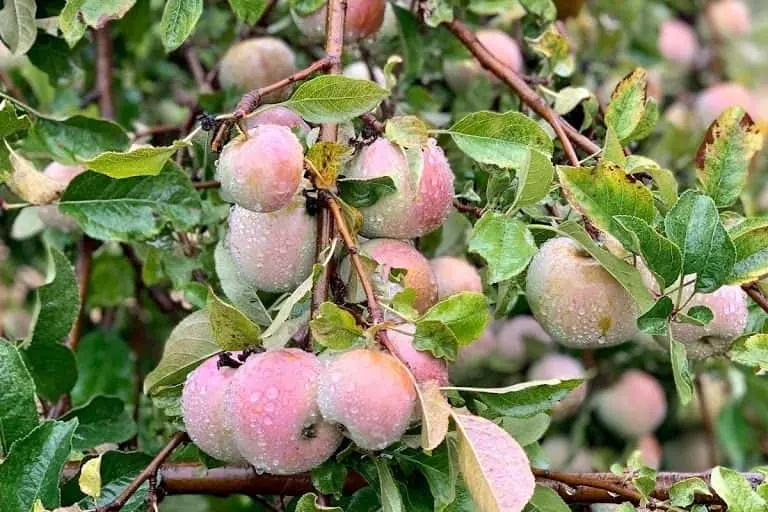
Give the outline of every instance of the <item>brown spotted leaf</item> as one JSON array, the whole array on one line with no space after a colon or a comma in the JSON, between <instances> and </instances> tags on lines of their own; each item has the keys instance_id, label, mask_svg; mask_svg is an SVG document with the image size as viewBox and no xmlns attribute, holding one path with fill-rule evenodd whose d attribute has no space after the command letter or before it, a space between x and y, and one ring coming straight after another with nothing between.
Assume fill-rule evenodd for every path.
<instances>
[{"instance_id":1,"label":"brown spotted leaf","mask_svg":"<svg viewBox=\"0 0 768 512\"><path fill-rule=\"evenodd\" d=\"M585 216L598 228L614 235L626 245L631 245L632 242L625 230L615 221L614 216L625 215L640 218L650 225L655 217L654 203L652 192L638 180L625 173L623 167L604 159L595 167L580 167L558 166L557 171L562 188L568 201L574 208Z\"/></svg>"},{"instance_id":2,"label":"brown spotted leaf","mask_svg":"<svg viewBox=\"0 0 768 512\"><path fill-rule=\"evenodd\" d=\"M716 206L720 208L729 206L737 200L746 183L750 163L754 155L763 147L763 136L751 117L740 107L734 106L725 110L710 126L696 156L696 167L700 188L715 201Z\"/></svg>"}]
</instances>

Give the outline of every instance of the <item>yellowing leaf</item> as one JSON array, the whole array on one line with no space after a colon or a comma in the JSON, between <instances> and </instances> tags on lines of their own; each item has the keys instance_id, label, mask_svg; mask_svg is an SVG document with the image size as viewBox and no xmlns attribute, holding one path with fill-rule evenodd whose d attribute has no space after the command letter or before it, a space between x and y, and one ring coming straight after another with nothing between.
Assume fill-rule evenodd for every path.
<instances>
[{"instance_id":1,"label":"yellowing leaf","mask_svg":"<svg viewBox=\"0 0 768 512\"><path fill-rule=\"evenodd\" d=\"M87 495L94 498L98 498L101 493L101 476L100 472L101 456L89 460L82 466L79 481L79 487L82 492Z\"/></svg>"},{"instance_id":2,"label":"yellowing leaf","mask_svg":"<svg viewBox=\"0 0 768 512\"><path fill-rule=\"evenodd\" d=\"M498 425L487 419L454 411L452 414L458 428L459 437L458 450L458 460L461 473L479 512L521 512L533 494L535 487L535 481L526 454L516 441Z\"/></svg>"},{"instance_id":3,"label":"yellowing leaf","mask_svg":"<svg viewBox=\"0 0 768 512\"><path fill-rule=\"evenodd\" d=\"M418 397L420 402L422 418L421 443L423 449L429 451L433 450L439 446L445 438L448 431L451 408L436 382L430 381L420 386L416 386Z\"/></svg>"},{"instance_id":4,"label":"yellowing leaf","mask_svg":"<svg viewBox=\"0 0 768 512\"><path fill-rule=\"evenodd\" d=\"M317 142L307 151L306 158L311 164L313 168L319 175L320 180L315 180L317 187L328 189L332 188L338 174L340 168L348 149L345 145L333 142Z\"/></svg>"},{"instance_id":5,"label":"yellowing leaf","mask_svg":"<svg viewBox=\"0 0 768 512\"><path fill-rule=\"evenodd\" d=\"M37 205L48 204L56 200L60 196L64 189L63 185L53 180L38 170L27 160L17 153L5 142L7 148L9 152L9 160L13 171L6 181L7 186L16 194L30 203Z\"/></svg>"}]
</instances>

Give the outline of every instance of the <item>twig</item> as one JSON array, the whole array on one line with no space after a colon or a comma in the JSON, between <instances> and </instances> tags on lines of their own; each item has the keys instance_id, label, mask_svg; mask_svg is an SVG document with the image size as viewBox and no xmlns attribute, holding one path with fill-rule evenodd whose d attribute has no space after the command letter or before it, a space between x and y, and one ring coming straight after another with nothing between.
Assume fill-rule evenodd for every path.
<instances>
[{"instance_id":1,"label":"twig","mask_svg":"<svg viewBox=\"0 0 768 512\"><path fill-rule=\"evenodd\" d=\"M579 160L572 145L571 140L588 153L595 153L600 151L600 147L588 138L584 136L553 111L546 103L519 75L496 59L480 42L472 31L458 19L444 24L453 34L473 55L480 63L484 67L511 87L521 100L550 124L557 135L571 164L579 167Z\"/></svg>"},{"instance_id":2,"label":"twig","mask_svg":"<svg viewBox=\"0 0 768 512\"><path fill-rule=\"evenodd\" d=\"M751 299L767 313L768 313L768 300L762 292L756 283L750 283L742 285L742 289L748 294Z\"/></svg>"},{"instance_id":3,"label":"twig","mask_svg":"<svg viewBox=\"0 0 768 512\"><path fill-rule=\"evenodd\" d=\"M573 486L586 486L604 490L616 494L634 502L639 502L642 497L638 491L629 488L620 483L604 478L604 475L598 473L574 474L533 468L534 476L556 481ZM611 477L616 477L612 473Z\"/></svg>"},{"instance_id":4,"label":"twig","mask_svg":"<svg viewBox=\"0 0 768 512\"><path fill-rule=\"evenodd\" d=\"M212 89L206 79L206 74L198 57L193 48L189 46L185 46L183 53L188 66L193 76L198 89L202 93L208 93Z\"/></svg>"},{"instance_id":5,"label":"twig","mask_svg":"<svg viewBox=\"0 0 768 512\"><path fill-rule=\"evenodd\" d=\"M7 90L10 95L19 100L24 100L23 95L20 89L14 84L12 79L10 75L4 70L0 70L0 80Z\"/></svg>"},{"instance_id":6,"label":"twig","mask_svg":"<svg viewBox=\"0 0 768 512\"><path fill-rule=\"evenodd\" d=\"M146 480L157 474L160 467L177 447L188 440L186 432L177 432L153 459L147 467L133 479L118 497L111 503L103 507L98 508L95 512L116 512L120 510L135 493Z\"/></svg>"},{"instance_id":7,"label":"twig","mask_svg":"<svg viewBox=\"0 0 768 512\"><path fill-rule=\"evenodd\" d=\"M307 67L283 79L259 89L252 90L244 94L234 110L231 114L219 116L218 119L223 121L215 131L211 147L214 152L220 151L231 128L257 109L265 96L285 88L299 81L307 79L314 73L339 66L340 60L340 52L337 56L327 55L314 62Z\"/></svg>"},{"instance_id":8,"label":"twig","mask_svg":"<svg viewBox=\"0 0 768 512\"><path fill-rule=\"evenodd\" d=\"M475 217L480 218L483 214L483 208L477 206L471 205L461 202L458 200L454 200L453 205L459 212L464 213L468 213Z\"/></svg>"},{"instance_id":9,"label":"twig","mask_svg":"<svg viewBox=\"0 0 768 512\"><path fill-rule=\"evenodd\" d=\"M96 241L84 234L79 244L76 268L81 304L81 309L75 322L68 338L66 344L72 351L76 350L81 337L85 307L88 291L88 285L90 278L92 267L93 253L97 245Z\"/></svg>"},{"instance_id":10,"label":"twig","mask_svg":"<svg viewBox=\"0 0 768 512\"><path fill-rule=\"evenodd\" d=\"M340 208L336 200L331 194L326 191L321 191L321 196L328 208L332 213L338 230L348 250L350 259L363 288L367 301L367 306L373 325L381 324L384 320L383 312L376 297L370 278L363 266L356 243L347 226ZM381 329L376 332L377 340L393 354L397 353L396 348L390 343L385 329Z\"/></svg>"},{"instance_id":11,"label":"twig","mask_svg":"<svg viewBox=\"0 0 768 512\"><path fill-rule=\"evenodd\" d=\"M194 186L197 190L201 190L212 189L220 188L221 183L215 180L211 180L207 181L203 181L195 182Z\"/></svg>"},{"instance_id":12,"label":"twig","mask_svg":"<svg viewBox=\"0 0 768 512\"><path fill-rule=\"evenodd\" d=\"M330 0L328 4L326 27L326 69L328 74L335 75L342 74L342 62L344 29L347 6L347 0ZM321 204L320 209L317 214L317 231L315 260L318 260L329 245L336 229L332 215L328 208ZM313 287L311 299L311 311L313 315L321 303L327 301L330 277L332 265L325 266ZM323 124L320 128L319 139L324 142L336 142L338 138L338 126L334 124ZM311 348L311 337L308 333L304 341L305 348Z\"/></svg>"},{"instance_id":13,"label":"twig","mask_svg":"<svg viewBox=\"0 0 768 512\"><path fill-rule=\"evenodd\" d=\"M258 107L265 96L288 87L297 82L307 79L313 74L320 71L331 68L336 59L329 54L314 62L307 67L293 74L274 83L259 89L251 90L244 95L236 107L233 113L233 119L239 120L245 117L252 112Z\"/></svg>"},{"instance_id":14,"label":"twig","mask_svg":"<svg viewBox=\"0 0 768 512\"><path fill-rule=\"evenodd\" d=\"M709 465L714 467L717 463L717 440L715 435L712 416L704 392L701 375L697 374L694 379L695 389L699 399L700 411L707 441L707 444Z\"/></svg>"},{"instance_id":15,"label":"twig","mask_svg":"<svg viewBox=\"0 0 768 512\"><path fill-rule=\"evenodd\" d=\"M96 44L96 88L99 94L98 98L102 117L109 119L114 119L115 113L111 89L112 83L112 44L108 24L102 28L94 31L94 36Z\"/></svg>"},{"instance_id":16,"label":"twig","mask_svg":"<svg viewBox=\"0 0 768 512\"><path fill-rule=\"evenodd\" d=\"M218 496L226 496L236 494L259 495L299 495L309 492L318 492L313 488L310 473L286 476L258 474L250 467L225 466L206 469L201 463L165 463L158 470L164 491L168 495L202 494ZM617 503L634 500L626 497L625 492L633 490L624 487L620 494L604 489L606 485L610 487L626 485L626 476L609 473L574 473L548 472L536 469L533 473L538 473L536 481L553 489L568 503L575 504L606 503ZM700 478L706 482L710 482L710 472L692 473L663 472L658 474L656 487L652 495L656 500L666 500L669 496L669 488L675 483L688 478ZM344 494L350 494L367 485L364 479L357 473L350 471L344 486ZM69 480L77 476L81 463L73 462L66 465L63 472L63 480ZM758 473L741 473L755 487L764 481L764 477ZM696 493L695 503L720 503L717 497Z\"/></svg>"}]
</instances>

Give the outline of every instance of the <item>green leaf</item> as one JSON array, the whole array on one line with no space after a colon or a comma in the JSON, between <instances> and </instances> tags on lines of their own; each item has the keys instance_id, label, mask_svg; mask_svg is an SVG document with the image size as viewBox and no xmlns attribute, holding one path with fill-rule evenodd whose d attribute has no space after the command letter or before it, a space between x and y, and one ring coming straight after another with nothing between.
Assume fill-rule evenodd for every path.
<instances>
[{"instance_id":1,"label":"green leaf","mask_svg":"<svg viewBox=\"0 0 768 512\"><path fill-rule=\"evenodd\" d=\"M768 334L757 333L738 338L731 347L729 353L729 358L735 362L757 370L768 370Z\"/></svg>"},{"instance_id":2,"label":"green leaf","mask_svg":"<svg viewBox=\"0 0 768 512\"><path fill-rule=\"evenodd\" d=\"M380 457L373 457L373 461L376 467L380 488L380 496L382 507L382 512L405 512L405 509L400 492L390 468L386 460Z\"/></svg>"},{"instance_id":3,"label":"green leaf","mask_svg":"<svg viewBox=\"0 0 768 512\"><path fill-rule=\"evenodd\" d=\"M670 316L674 310L674 304L672 300L669 296L663 296L647 311L642 314L637 320L638 329L647 334L654 335L666 335Z\"/></svg>"},{"instance_id":4,"label":"green leaf","mask_svg":"<svg viewBox=\"0 0 768 512\"><path fill-rule=\"evenodd\" d=\"M151 461L151 457L143 453L137 452L125 452L109 451L102 455L101 468L100 467L102 485L101 492L95 503L90 497L80 501L81 508L103 507L113 502L125 488ZM145 482L127 502L121 510L129 512L140 512L146 509L146 500L148 493L149 482Z\"/></svg>"},{"instance_id":5,"label":"green leaf","mask_svg":"<svg viewBox=\"0 0 768 512\"><path fill-rule=\"evenodd\" d=\"M29 339L25 342L24 346L45 345L60 342L68 335L80 311L80 297L73 267L65 256L52 246L49 250L49 266L47 283L37 289L35 310Z\"/></svg>"},{"instance_id":6,"label":"green leaf","mask_svg":"<svg viewBox=\"0 0 768 512\"><path fill-rule=\"evenodd\" d=\"M697 305L692 307L687 311L686 315L687 319L693 320L695 323L695 325L703 326L708 324L712 321L714 317L713 313L709 307L702 305Z\"/></svg>"},{"instance_id":7,"label":"green leaf","mask_svg":"<svg viewBox=\"0 0 768 512\"><path fill-rule=\"evenodd\" d=\"M516 174L517 186L514 199L510 208L513 210L537 203L548 195L553 179L554 173L554 169L549 159L536 157L534 153L529 153L530 158L527 164L516 170Z\"/></svg>"},{"instance_id":8,"label":"green leaf","mask_svg":"<svg viewBox=\"0 0 768 512\"><path fill-rule=\"evenodd\" d=\"M503 429L516 439L521 446L527 446L541 439L549 428L551 423L551 416L546 413L541 413L528 417L517 418L515 417L502 417L501 425Z\"/></svg>"},{"instance_id":9,"label":"green leaf","mask_svg":"<svg viewBox=\"0 0 768 512\"><path fill-rule=\"evenodd\" d=\"M471 393L475 396L492 411L499 416L519 418L531 417L538 414L550 411L556 402L561 400L571 391L583 383L583 379L550 379L552 380L530 381L501 388L485 388L451 387L443 388L443 390L452 390Z\"/></svg>"},{"instance_id":10,"label":"green leaf","mask_svg":"<svg viewBox=\"0 0 768 512\"><path fill-rule=\"evenodd\" d=\"M157 367L148 374L144 383L144 393L153 394L163 386L171 386L184 382L185 376L207 359L220 352L220 346L216 343L206 310L200 310L189 315L178 324L171 333L165 345L163 356Z\"/></svg>"},{"instance_id":11,"label":"green leaf","mask_svg":"<svg viewBox=\"0 0 768 512\"><path fill-rule=\"evenodd\" d=\"M384 136L392 142L406 148L417 147L421 148L426 146L429 138L428 128L425 122L416 116L410 115L393 117L386 122Z\"/></svg>"},{"instance_id":12,"label":"green leaf","mask_svg":"<svg viewBox=\"0 0 768 512\"><path fill-rule=\"evenodd\" d=\"M557 170L560 182L568 202L578 211L588 218L596 227L615 236L625 245L631 244L624 229L618 225L614 217L620 215L637 217L650 224L655 218L652 192L639 181L626 174L620 166L602 159L596 167L578 167L558 166Z\"/></svg>"},{"instance_id":13,"label":"green leaf","mask_svg":"<svg viewBox=\"0 0 768 512\"><path fill-rule=\"evenodd\" d=\"M318 492L328 495L341 496L348 473L347 467L331 458L315 468L311 472L312 485Z\"/></svg>"},{"instance_id":14,"label":"green leaf","mask_svg":"<svg viewBox=\"0 0 768 512\"><path fill-rule=\"evenodd\" d=\"M692 190L687 190L664 219L667 236L682 250L684 275L697 273L696 291L711 293L724 284L731 273L736 255L735 247L728 234L722 225L714 201L710 198Z\"/></svg>"},{"instance_id":15,"label":"green leaf","mask_svg":"<svg viewBox=\"0 0 768 512\"><path fill-rule=\"evenodd\" d=\"M281 104L295 111L307 121L311 123L340 123L350 120L374 109L385 98L389 95L389 91L370 81L353 79L339 75L328 75L315 78L305 82L298 87L290 99Z\"/></svg>"},{"instance_id":16,"label":"green leaf","mask_svg":"<svg viewBox=\"0 0 768 512\"><path fill-rule=\"evenodd\" d=\"M435 510L443 510L455 500L456 494L457 471L448 443L443 443L429 454L422 451L414 452L401 452L395 455L398 460L415 467L425 478L434 499Z\"/></svg>"},{"instance_id":17,"label":"green leaf","mask_svg":"<svg viewBox=\"0 0 768 512\"><path fill-rule=\"evenodd\" d=\"M678 199L678 183L674 173L668 169L662 168L654 161L648 158L637 155L630 155L627 159L626 172L630 174L635 174L644 173L650 176L656 186L658 198L665 211L671 209L676 203Z\"/></svg>"},{"instance_id":18,"label":"green leaf","mask_svg":"<svg viewBox=\"0 0 768 512\"><path fill-rule=\"evenodd\" d=\"M36 5L35 0L5 0L3 8L0 11L0 36L14 55L23 55L33 46L37 33L35 21Z\"/></svg>"},{"instance_id":19,"label":"green leaf","mask_svg":"<svg viewBox=\"0 0 768 512\"><path fill-rule=\"evenodd\" d=\"M120 19L132 8L136 0L68 0L59 16L59 26L66 40L70 46L74 46L84 34L86 25L96 29L102 29L109 21Z\"/></svg>"},{"instance_id":20,"label":"green leaf","mask_svg":"<svg viewBox=\"0 0 768 512\"><path fill-rule=\"evenodd\" d=\"M460 292L460 293L452 295L433 306L421 317L420 321L437 321L446 325L452 332L460 345L467 345L481 336L489 320L487 299L482 293L472 292Z\"/></svg>"},{"instance_id":21,"label":"green leaf","mask_svg":"<svg viewBox=\"0 0 768 512\"><path fill-rule=\"evenodd\" d=\"M670 330L668 336L670 347L670 355L674 381L678 396L682 405L687 405L691 400L693 393L693 378L689 367L685 345L678 341L672 338Z\"/></svg>"},{"instance_id":22,"label":"green leaf","mask_svg":"<svg viewBox=\"0 0 768 512\"><path fill-rule=\"evenodd\" d=\"M612 126L608 125L606 128L606 136L603 151L602 158L607 161L611 162L622 168L626 167L626 157L621 142Z\"/></svg>"},{"instance_id":23,"label":"green leaf","mask_svg":"<svg viewBox=\"0 0 768 512\"><path fill-rule=\"evenodd\" d=\"M127 403L132 403L134 399L136 382L134 354L123 339L115 333L98 330L87 334L81 339L75 356L78 370L78 377L77 382L71 393L72 404L77 407L85 404L98 395L105 395L117 397ZM104 368L110 368L109 372L105 372Z\"/></svg>"},{"instance_id":24,"label":"green leaf","mask_svg":"<svg viewBox=\"0 0 768 512\"><path fill-rule=\"evenodd\" d=\"M229 0L230 7L237 17L248 25L254 25L258 21L259 21L266 8L267 4L267 0Z\"/></svg>"},{"instance_id":25,"label":"green leaf","mask_svg":"<svg viewBox=\"0 0 768 512\"><path fill-rule=\"evenodd\" d=\"M200 220L201 206L200 197L187 177L170 162L158 176L140 176L117 180L98 173L86 172L76 177L69 185L59 204L60 210L74 217L88 235L96 239L126 241L147 239L157 235L166 224L170 223L181 230L192 229Z\"/></svg>"},{"instance_id":26,"label":"green leaf","mask_svg":"<svg viewBox=\"0 0 768 512\"><path fill-rule=\"evenodd\" d=\"M562 77L568 77L573 73L575 65L575 60L570 48L568 41L553 24L551 24L535 38L526 38L526 41L535 54L542 56L545 60L542 64L543 70L543 74L548 74L552 73Z\"/></svg>"},{"instance_id":27,"label":"green leaf","mask_svg":"<svg viewBox=\"0 0 768 512\"><path fill-rule=\"evenodd\" d=\"M696 494L700 494L708 496L713 495L705 481L697 477L683 479L674 483L669 489L670 504L677 507L681 507L685 508L694 503Z\"/></svg>"},{"instance_id":28,"label":"green leaf","mask_svg":"<svg viewBox=\"0 0 768 512\"><path fill-rule=\"evenodd\" d=\"M16 440L22 438L38 425L38 416L35 401L35 386L31 376L24 363L20 353L14 345L7 341L0 339L0 391L0 434L0 456L7 455L10 447Z\"/></svg>"},{"instance_id":29,"label":"green leaf","mask_svg":"<svg viewBox=\"0 0 768 512\"><path fill-rule=\"evenodd\" d=\"M711 477L711 485L717 494L727 504L729 512L758 512L768 510L768 502L755 492L749 482L738 472L731 469L718 466L712 470Z\"/></svg>"},{"instance_id":30,"label":"green leaf","mask_svg":"<svg viewBox=\"0 0 768 512\"><path fill-rule=\"evenodd\" d=\"M92 159L81 163L91 170L117 179L139 176L150 175L154 176L160 173L171 156L178 150L188 145L181 141L177 141L174 145L166 147L140 147L124 152L108 151L100 154Z\"/></svg>"},{"instance_id":31,"label":"green leaf","mask_svg":"<svg viewBox=\"0 0 768 512\"><path fill-rule=\"evenodd\" d=\"M161 38L166 51L170 52L181 46L184 41L188 38L193 31L203 11L203 0L168 0L165 5L160 23Z\"/></svg>"},{"instance_id":32,"label":"green leaf","mask_svg":"<svg viewBox=\"0 0 768 512\"><path fill-rule=\"evenodd\" d=\"M647 288L638 269L604 249L595 243L583 227L572 221L567 221L559 226L558 231L576 241L612 275L630 294L637 304L640 310L648 310L655 301L653 297Z\"/></svg>"},{"instance_id":33,"label":"green leaf","mask_svg":"<svg viewBox=\"0 0 768 512\"><path fill-rule=\"evenodd\" d=\"M344 350L350 348L355 342L359 340L363 333L362 329L357 323L353 315L335 304L331 302L325 302L319 305L319 308L309 325L314 341L325 347L335 350Z\"/></svg>"},{"instance_id":34,"label":"green leaf","mask_svg":"<svg viewBox=\"0 0 768 512\"><path fill-rule=\"evenodd\" d=\"M518 0L527 12L539 18L544 22L553 22L557 15L557 9L552 0Z\"/></svg>"},{"instance_id":35,"label":"green leaf","mask_svg":"<svg viewBox=\"0 0 768 512\"><path fill-rule=\"evenodd\" d=\"M757 280L768 274L768 218L748 218L738 224L728 231L735 248L735 262L731 275L728 280L728 284L743 284Z\"/></svg>"},{"instance_id":36,"label":"green leaf","mask_svg":"<svg viewBox=\"0 0 768 512\"><path fill-rule=\"evenodd\" d=\"M621 80L612 94L610 101L605 113L605 123L614 129L618 138L625 144L633 140L633 135L644 120L646 114L647 92L647 84L648 78L647 71L641 68L636 68Z\"/></svg>"},{"instance_id":37,"label":"green leaf","mask_svg":"<svg viewBox=\"0 0 768 512\"><path fill-rule=\"evenodd\" d=\"M496 212L489 211L485 213L475 225L473 233L469 241L469 251L479 255L487 262L489 268L488 277L489 285L510 279L523 272L535 254L537 250L533 237L525 224L519 220Z\"/></svg>"},{"instance_id":38,"label":"green leaf","mask_svg":"<svg viewBox=\"0 0 768 512\"><path fill-rule=\"evenodd\" d=\"M261 341L261 328L236 308L224 302L209 287L207 303L207 309L212 332L219 346L225 351L239 351L248 347L259 346Z\"/></svg>"},{"instance_id":39,"label":"green leaf","mask_svg":"<svg viewBox=\"0 0 768 512\"><path fill-rule=\"evenodd\" d=\"M102 250L93 259L91 274L88 284L87 303L87 308L100 307L116 307L135 297L136 277L132 264L123 256Z\"/></svg>"},{"instance_id":40,"label":"green leaf","mask_svg":"<svg viewBox=\"0 0 768 512\"><path fill-rule=\"evenodd\" d=\"M407 77L419 77L422 73L424 62L423 42L420 30L420 22L411 11L395 4L390 4L393 8L398 24L398 30L400 43L404 57L404 75Z\"/></svg>"},{"instance_id":41,"label":"green leaf","mask_svg":"<svg viewBox=\"0 0 768 512\"><path fill-rule=\"evenodd\" d=\"M273 321L258 295L258 290L251 281L240 276L238 267L224 241L217 243L214 254L216 273L225 294L234 306L259 325L264 326L268 325Z\"/></svg>"},{"instance_id":42,"label":"green leaf","mask_svg":"<svg viewBox=\"0 0 768 512\"><path fill-rule=\"evenodd\" d=\"M747 113L740 106L732 106L721 113L719 117L711 124L703 141L698 150L695 160L698 180L702 190L713 199L718 208L730 206L738 199L746 184L750 163L754 155L763 147L763 135Z\"/></svg>"},{"instance_id":43,"label":"green leaf","mask_svg":"<svg viewBox=\"0 0 768 512\"><path fill-rule=\"evenodd\" d=\"M83 161L87 161L106 151L126 151L130 143L130 139L120 126L113 122L101 119L96 119L78 115L61 120L45 117L38 117L33 127L33 135L53 159L64 164L73 164Z\"/></svg>"},{"instance_id":44,"label":"green leaf","mask_svg":"<svg viewBox=\"0 0 768 512\"><path fill-rule=\"evenodd\" d=\"M303 16L309 15L323 7L326 3L327 0L288 0L288 3L293 10L297 13Z\"/></svg>"},{"instance_id":45,"label":"green leaf","mask_svg":"<svg viewBox=\"0 0 768 512\"><path fill-rule=\"evenodd\" d=\"M322 505L318 502L319 498L315 493L309 493L303 495L296 504L295 512L321 512L325 511L342 512L344 511L339 507L331 507Z\"/></svg>"},{"instance_id":46,"label":"green leaf","mask_svg":"<svg viewBox=\"0 0 768 512\"><path fill-rule=\"evenodd\" d=\"M459 343L453 331L440 321L417 321L413 339L414 348L420 351L430 352L434 357L446 359L450 361L455 361L458 353Z\"/></svg>"},{"instance_id":47,"label":"green leaf","mask_svg":"<svg viewBox=\"0 0 768 512\"><path fill-rule=\"evenodd\" d=\"M643 117L638 125L628 139L632 141L640 140L645 138L652 134L659 117L659 109L658 105L654 99L649 97L646 103L645 111Z\"/></svg>"},{"instance_id":48,"label":"green leaf","mask_svg":"<svg viewBox=\"0 0 768 512\"><path fill-rule=\"evenodd\" d=\"M390 176L383 176L375 178L362 180L363 179L349 179L345 178L337 181L340 196L347 204L357 208L368 207L377 203L380 199L396 192L397 188L393 180Z\"/></svg>"},{"instance_id":49,"label":"green leaf","mask_svg":"<svg viewBox=\"0 0 768 512\"><path fill-rule=\"evenodd\" d=\"M136 425L133 419L126 409L123 401L118 398L98 396L86 404L67 413L61 420L67 421L76 417L79 422L72 441L72 449L84 451L105 443L120 443L126 441L136 434Z\"/></svg>"},{"instance_id":50,"label":"green leaf","mask_svg":"<svg viewBox=\"0 0 768 512\"><path fill-rule=\"evenodd\" d=\"M553 151L553 142L547 133L532 119L518 112L497 113L493 112L476 112L468 115L457 122L447 131L462 151L476 161L505 168L519 169L527 167L533 162L537 168L550 164Z\"/></svg>"},{"instance_id":51,"label":"green leaf","mask_svg":"<svg viewBox=\"0 0 768 512\"><path fill-rule=\"evenodd\" d=\"M678 278L682 269L682 255L679 248L675 244L652 228L646 221L636 217L620 215L614 217L614 221L628 233L627 237L633 243L628 247L632 252L641 254L644 261L659 282L662 290L672 285Z\"/></svg>"},{"instance_id":52,"label":"green leaf","mask_svg":"<svg viewBox=\"0 0 768 512\"><path fill-rule=\"evenodd\" d=\"M47 421L39 425L26 436L13 444L7 457L0 466L0 494L3 498L0 502L0 512L32 512L35 502L40 501L45 508L52 509L60 506L59 480L62 469L70 455L72 438L77 426L77 419L65 422L57 421Z\"/></svg>"},{"instance_id":53,"label":"green leaf","mask_svg":"<svg viewBox=\"0 0 768 512\"><path fill-rule=\"evenodd\" d=\"M448 0L424 0L424 7L425 11L424 22L430 27L435 28L445 22L449 22L453 20L453 4Z\"/></svg>"},{"instance_id":54,"label":"green leaf","mask_svg":"<svg viewBox=\"0 0 768 512\"><path fill-rule=\"evenodd\" d=\"M526 510L530 510L530 512L570 512L571 509L568 506L559 495L551 488L541 484L537 484L532 497L528 504Z\"/></svg>"},{"instance_id":55,"label":"green leaf","mask_svg":"<svg viewBox=\"0 0 768 512\"><path fill-rule=\"evenodd\" d=\"M26 365L35 382L37 393L41 396L51 401L57 400L62 394L67 393L73 388L77 380L78 372L74 353L67 346L56 343L49 344L33 344L22 352Z\"/></svg>"},{"instance_id":56,"label":"green leaf","mask_svg":"<svg viewBox=\"0 0 768 512\"><path fill-rule=\"evenodd\" d=\"M20 116L17 115L14 105L10 102L4 99L0 103L0 138L5 138L19 131L27 130L31 127L31 123L27 115L24 114Z\"/></svg>"}]
</instances>

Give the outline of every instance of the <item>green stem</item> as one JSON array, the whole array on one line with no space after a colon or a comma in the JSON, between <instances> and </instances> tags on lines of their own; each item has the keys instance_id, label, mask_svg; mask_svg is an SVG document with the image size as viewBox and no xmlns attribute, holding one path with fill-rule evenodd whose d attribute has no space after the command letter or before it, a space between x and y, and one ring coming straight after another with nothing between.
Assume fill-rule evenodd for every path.
<instances>
[{"instance_id":1,"label":"green stem","mask_svg":"<svg viewBox=\"0 0 768 512\"><path fill-rule=\"evenodd\" d=\"M47 117L32 107L21 101L7 94L0 91L0 98L3 98L13 103L22 109L38 117Z\"/></svg>"}]
</instances>

